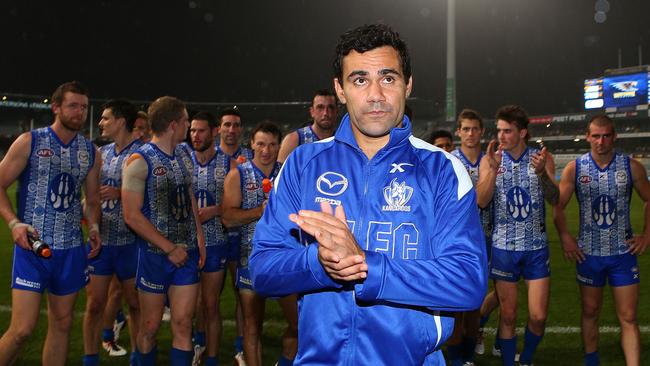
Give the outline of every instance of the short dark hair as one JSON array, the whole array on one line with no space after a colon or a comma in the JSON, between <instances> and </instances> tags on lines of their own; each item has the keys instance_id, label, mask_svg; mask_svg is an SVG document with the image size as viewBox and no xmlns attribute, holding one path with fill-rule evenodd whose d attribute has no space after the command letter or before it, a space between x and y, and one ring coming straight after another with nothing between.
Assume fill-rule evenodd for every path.
<instances>
[{"instance_id":1,"label":"short dark hair","mask_svg":"<svg viewBox=\"0 0 650 366\"><path fill-rule=\"evenodd\" d=\"M453 144L453 138L452 133L446 130L436 130L431 133L428 140L426 141L430 143L430 145L434 143L436 139L441 138L449 138L449 139Z\"/></svg>"},{"instance_id":2,"label":"short dark hair","mask_svg":"<svg viewBox=\"0 0 650 366\"><path fill-rule=\"evenodd\" d=\"M102 107L102 109L110 109L112 114L116 118L124 118L126 123L126 127L129 132L132 132L134 127L135 121L138 117L138 110L135 105L126 100L120 99L113 99L105 103Z\"/></svg>"},{"instance_id":3,"label":"short dark hair","mask_svg":"<svg viewBox=\"0 0 650 366\"><path fill-rule=\"evenodd\" d=\"M264 120L259 122L252 131L250 137L252 142L257 132L269 133L277 137L278 141L278 144L280 144L282 140L282 132L278 125L273 122L269 120Z\"/></svg>"},{"instance_id":4,"label":"short dark hair","mask_svg":"<svg viewBox=\"0 0 650 366\"><path fill-rule=\"evenodd\" d=\"M185 104L180 100L171 96L163 96L152 102L148 109L148 113L151 129L154 134L159 134L164 132L168 127L171 121L180 119L185 111Z\"/></svg>"},{"instance_id":5,"label":"short dark hair","mask_svg":"<svg viewBox=\"0 0 650 366\"><path fill-rule=\"evenodd\" d=\"M240 117L241 120L241 113L240 113L238 108L233 107L231 108L227 108L223 110L219 113L219 126L221 125L223 117L225 116L232 115Z\"/></svg>"},{"instance_id":6,"label":"short dark hair","mask_svg":"<svg viewBox=\"0 0 650 366\"><path fill-rule=\"evenodd\" d=\"M193 115L192 120L204 120L208 122L208 125L211 129L219 127L219 125L216 120L216 118L214 114L208 111L199 111Z\"/></svg>"},{"instance_id":7,"label":"short dark hair","mask_svg":"<svg viewBox=\"0 0 650 366\"><path fill-rule=\"evenodd\" d=\"M314 101L317 96L329 97L333 97L336 103L336 96L334 92L332 90L328 89L320 89L315 91L312 100L312 107L314 102Z\"/></svg>"},{"instance_id":8,"label":"short dark hair","mask_svg":"<svg viewBox=\"0 0 650 366\"><path fill-rule=\"evenodd\" d=\"M390 46L398 52L403 73L406 81L411 77L411 62L409 53L405 42L400 38L398 33L392 30L389 26L382 24L372 24L370 25L364 25L348 31L341 35L338 43L336 47L335 56L333 63L334 76L338 79L339 84L342 85L343 59L346 56L353 50L357 52L362 53L384 46Z\"/></svg>"},{"instance_id":9,"label":"short dark hair","mask_svg":"<svg viewBox=\"0 0 650 366\"><path fill-rule=\"evenodd\" d=\"M76 81L69 81L71 82L66 82L58 86L52 95L51 100L53 104L61 105L64 99L65 93L69 92L88 96L88 91L85 86L83 86L80 82Z\"/></svg>"},{"instance_id":10,"label":"short dark hair","mask_svg":"<svg viewBox=\"0 0 650 366\"><path fill-rule=\"evenodd\" d=\"M459 130L462 126L461 125L462 120L466 119L469 120L475 120L479 121L479 125L482 130L483 126L483 119L481 115L476 111L472 109L468 109L466 108L461 111L458 116L457 121L457 127Z\"/></svg>"},{"instance_id":11,"label":"short dark hair","mask_svg":"<svg viewBox=\"0 0 650 366\"><path fill-rule=\"evenodd\" d=\"M588 135L590 132L590 127L592 124L603 127L607 126L611 126L612 130L612 132L616 133L614 121L607 115L605 114L596 114L589 119L589 122L587 126L587 131Z\"/></svg>"},{"instance_id":12,"label":"short dark hair","mask_svg":"<svg viewBox=\"0 0 650 366\"><path fill-rule=\"evenodd\" d=\"M505 105L498 109L495 116L496 121L503 120L511 124L515 124L520 130L524 129L528 130L529 118L527 113L521 106L517 105ZM525 138L527 140L531 137L527 130Z\"/></svg>"}]
</instances>

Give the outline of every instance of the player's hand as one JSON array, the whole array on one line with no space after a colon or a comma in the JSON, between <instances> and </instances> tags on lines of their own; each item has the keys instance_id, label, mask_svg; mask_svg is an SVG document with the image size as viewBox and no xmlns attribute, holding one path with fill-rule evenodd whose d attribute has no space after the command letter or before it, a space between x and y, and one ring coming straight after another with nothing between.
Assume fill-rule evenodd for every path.
<instances>
[{"instance_id":1,"label":"player's hand","mask_svg":"<svg viewBox=\"0 0 650 366\"><path fill-rule=\"evenodd\" d=\"M27 250L33 250L27 238L27 233L29 232L33 233L38 238L38 233L31 225L20 222L15 224L11 230L12 233L13 241L20 247Z\"/></svg>"},{"instance_id":2,"label":"player's hand","mask_svg":"<svg viewBox=\"0 0 650 366\"><path fill-rule=\"evenodd\" d=\"M650 238L642 235L636 235L626 241L630 248L630 253L636 255L642 255L647 248L650 244Z\"/></svg>"},{"instance_id":3,"label":"player's hand","mask_svg":"<svg viewBox=\"0 0 650 366\"><path fill-rule=\"evenodd\" d=\"M121 196L121 192L119 188L113 186L107 185L102 185L100 188L100 195L101 201L115 200L119 200Z\"/></svg>"},{"instance_id":4,"label":"player's hand","mask_svg":"<svg viewBox=\"0 0 650 366\"><path fill-rule=\"evenodd\" d=\"M221 205L212 205L214 206L210 206L199 208L198 209L198 217L200 222L203 223L213 218L214 217L220 217L222 214L222 209Z\"/></svg>"},{"instance_id":5,"label":"player's hand","mask_svg":"<svg viewBox=\"0 0 650 366\"><path fill-rule=\"evenodd\" d=\"M487 148L485 157L487 160L491 169L496 171L501 164L503 151L502 153L501 145L497 147L497 140L492 139L489 143Z\"/></svg>"},{"instance_id":6,"label":"player's hand","mask_svg":"<svg viewBox=\"0 0 650 366\"><path fill-rule=\"evenodd\" d=\"M578 247L577 242L575 238L569 234L565 234L560 236L561 242L563 248L564 254L565 259L569 261L576 261L581 264L585 259L585 255L583 251Z\"/></svg>"},{"instance_id":7,"label":"player's hand","mask_svg":"<svg viewBox=\"0 0 650 366\"><path fill-rule=\"evenodd\" d=\"M199 270L203 269L207 257L205 244L204 240L202 243L199 239L198 249L199 251L199 259L198 266Z\"/></svg>"},{"instance_id":8,"label":"player's hand","mask_svg":"<svg viewBox=\"0 0 650 366\"><path fill-rule=\"evenodd\" d=\"M540 151L531 155L531 164L533 165L535 172L538 176L542 175L544 172L546 167L547 155L548 155L546 146L545 148L544 146Z\"/></svg>"},{"instance_id":9,"label":"player's hand","mask_svg":"<svg viewBox=\"0 0 650 366\"><path fill-rule=\"evenodd\" d=\"M182 267L186 263L188 259L188 255L184 245L175 244L175 247L171 251L167 252L167 256L169 261L171 262L178 268Z\"/></svg>"},{"instance_id":10,"label":"player's hand","mask_svg":"<svg viewBox=\"0 0 650 366\"><path fill-rule=\"evenodd\" d=\"M90 246L90 250L88 254L88 258L92 258L96 257L99 253L101 249L101 237L98 229L94 228L91 228L88 233L88 238Z\"/></svg>"}]
</instances>

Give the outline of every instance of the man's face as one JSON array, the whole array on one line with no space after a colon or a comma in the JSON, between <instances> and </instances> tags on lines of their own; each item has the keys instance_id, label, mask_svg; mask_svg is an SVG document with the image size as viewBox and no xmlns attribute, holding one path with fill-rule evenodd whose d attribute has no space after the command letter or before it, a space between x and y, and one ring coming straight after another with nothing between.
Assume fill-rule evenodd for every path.
<instances>
[{"instance_id":1,"label":"man's face","mask_svg":"<svg viewBox=\"0 0 650 366\"><path fill-rule=\"evenodd\" d=\"M462 119L460 122L460 127L456 131L456 135L460 138L460 142L462 146L469 148L474 148L480 144L481 137L483 136L484 130L480 127L480 123L478 120L470 119Z\"/></svg>"},{"instance_id":2,"label":"man's face","mask_svg":"<svg viewBox=\"0 0 650 366\"><path fill-rule=\"evenodd\" d=\"M312 105L310 108L310 114L312 119L319 128L326 130L330 130L333 128L337 114L337 106L334 96L324 96L318 95L314 97Z\"/></svg>"},{"instance_id":3,"label":"man's face","mask_svg":"<svg viewBox=\"0 0 650 366\"><path fill-rule=\"evenodd\" d=\"M189 126L189 120L187 111L184 108L181 117L171 123L175 123L174 138L174 143L178 144L186 140L187 130Z\"/></svg>"},{"instance_id":4,"label":"man's face","mask_svg":"<svg viewBox=\"0 0 650 366\"><path fill-rule=\"evenodd\" d=\"M433 141L433 145L442 149L446 151L446 152L450 152L454 150L454 147L452 141L447 137L438 137Z\"/></svg>"},{"instance_id":5,"label":"man's face","mask_svg":"<svg viewBox=\"0 0 650 366\"><path fill-rule=\"evenodd\" d=\"M133 132L133 136L138 139L144 142L148 142L151 138L151 134L149 128L148 121L143 118L137 118L134 123Z\"/></svg>"},{"instance_id":6,"label":"man's face","mask_svg":"<svg viewBox=\"0 0 650 366\"><path fill-rule=\"evenodd\" d=\"M405 102L411 91L412 79L405 80L401 66L398 52L390 46L384 46L362 53L353 50L342 60L343 70L342 74L343 80L334 80L337 94L342 103L346 104L350 117L353 129L369 137L376 138L387 135L393 127L400 125L403 117Z\"/></svg>"},{"instance_id":7,"label":"man's face","mask_svg":"<svg viewBox=\"0 0 650 366\"><path fill-rule=\"evenodd\" d=\"M59 119L62 125L68 130L76 132L82 129L87 117L88 107L88 96L71 92L65 92L61 105L55 104L52 105L53 112Z\"/></svg>"},{"instance_id":8,"label":"man's face","mask_svg":"<svg viewBox=\"0 0 650 366\"><path fill-rule=\"evenodd\" d=\"M111 139L115 139L121 129L125 124L124 118L116 118L109 107L103 110L99 124L99 127L101 131L101 136L106 137Z\"/></svg>"},{"instance_id":9,"label":"man's face","mask_svg":"<svg viewBox=\"0 0 650 366\"><path fill-rule=\"evenodd\" d=\"M611 125L605 126L599 126L592 123L589 126L589 130L586 137L587 140L590 144L592 155L606 155L610 153L614 150L614 146L616 139L616 133Z\"/></svg>"},{"instance_id":10,"label":"man's face","mask_svg":"<svg viewBox=\"0 0 650 366\"><path fill-rule=\"evenodd\" d=\"M508 151L512 150L521 144L525 138L527 131L526 129L519 129L516 124L507 122L507 121L499 119L497 122L497 134L499 145L502 150Z\"/></svg>"},{"instance_id":11,"label":"man's face","mask_svg":"<svg viewBox=\"0 0 650 366\"><path fill-rule=\"evenodd\" d=\"M214 137L213 130L211 129L207 120L195 120L197 119L191 121L190 133L192 145L196 151L203 152L209 148L213 146Z\"/></svg>"},{"instance_id":12,"label":"man's face","mask_svg":"<svg viewBox=\"0 0 650 366\"><path fill-rule=\"evenodd\" d=\"M241 120L239 116L233 115L226 115L222 117L220 126L218 131L221 137L221 141L226 145L231 146L238 146L242 131L241 126Z\"/></svg>"},{"instance_id":13,"label":"man's face","mask_svg":"<svg viewBox=\"0 0 650 366\"><path fill-rule=\"evenodd\" d=\"M257 131L251 141L251 146L254 152L254 158L264 165L269 165L276 162L280 146L277 136L267 132Z\"/></svg>"}]
</instances>

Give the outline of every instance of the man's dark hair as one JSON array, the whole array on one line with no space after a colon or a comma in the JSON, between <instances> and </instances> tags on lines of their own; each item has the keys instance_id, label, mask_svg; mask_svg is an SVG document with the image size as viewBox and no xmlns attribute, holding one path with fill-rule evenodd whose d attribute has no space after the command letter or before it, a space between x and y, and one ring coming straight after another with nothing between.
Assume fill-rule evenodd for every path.
<instances>
[{"instance_id":1,"label":"man's dark hair","mask_svg":"<svg viewBox=\"0 0 650 366\"><path fill-rule=\"evenodd\" d=\"M180 119L183 115L183 111L185 111L185 104L180 100L174 97L168 96L163 96L152 102L148 109L149 120L152 132L155 134L161 134L167 129L171 121Z\"/></svg>"},{"instance_id":2,"label":"man's dark hair","mask_svg":"<svg viewBox=\"0 0 650 366\"><path fill-rule=\"evenodd\" d=\"M446 130L437 130L432 132L427 142L431 144L433 144L436 139L441 138L449 138L449 139L453 144L453 138L452 133Z\"/></svg>"},{"instance_id":3,"label":"man's dark hair","mask_svg":"<svg viewBox=\"0 0 650 366\"><path fill-rule=\"evenodd\" d=\"M219 126L220 126L222 122L222 118L225 116L232 115L240 117L241 120L241 115L238 109L233 107L234 108L227 108L223 110L219 113Z\"/></svg>"},{"instance_id":4,"label":"man's dark hair","mask_svg":"<svg viewBox=\"0 0 650 366\"><path fill-rule=\"evenodd\" d=\"M200 111L193 115L192 120L204 120L208 122L208 125L211 129L219 127L219 125L216 120L216 118L214 114L208 111Z\"/></svg>"},{"instance_id":5,"label":"man's dark hair","mask_svg":"<svg viewBox=\"0 0 650 366\"><path fill-rule=\"evenodd\" d=\"M479 125L482 130L483 126L483 119L481 115L476 111L472 109L463 109L459 114L457 120L457 127L459 130L462 126L461 125L462 120L466 119L469 120L475 120L479 121Z\"/></svg>"},{"instance_id":6,"label":"man's dark hair","mask_svg":"<svg viewBox=\"0 0 650 366\"><path fill-rule=\"evenodd\" d=\"M251 135L251 142L252 142L257 132L269 133L277 137L278 141L278 144L281 144L282 137L282 133L278 125L274 123L269 120L264 120L259 123L256 126L252 131L250 137Z\"/></svg>"},{"instance_id":7,"label":"man's dark hair","mask_svg":"<svg viewBox=\"0 0 650 366\"><path fill-rule=\"evenodd\" d=\"M498 109L495 117L496 121L503 120L511 124L515 124L520 130L524 129L528 130L529 118L527 113L521 106L517 105L507 105ZM527 130L525 138L527 140L531 137Z\"/></svg>"},{"instance_id":8,"label":"man's dark hair","mask_svg":"<svg viewBox=\"0 0 650 366\"><path fill-rule=\"evenodd\" d=\"M407 82L411 76L411 62L409 53L405 42L400 38L398 33L392 30L389 26L382 24L363 25L363 26L348 31L341 36L336 47L336 54L333 63L334 76L338 79L339 84L342 85L343 72L342 67L343 58L353 50L359 53L363 53L383 46L390 46L398 52L405 82Z\"/></svg>"},{"instance_id":9,"label":"man's dark hair","mask_svg":"<svg viewBox=\"0 0 650 366\"><path fill-rule=\"evenodd\" d=\"M312 107L314 102L314 101L317 96L329 97L333 97L336 104L336 96L334 92L332 90L328 89L320 89L315 91L312 100Z\"/></svg>"},{"instance_id":10,"label":"man's dark hair","mask_svg":"<svg viewBox=\"0 0 650 366\"><path fill-rule=\"evenodd\" d=\"M135 105L126 100L120 99L113 99L105 103L102 107L102 109L110 109L112 114L116 118L124 118L126 123L126 127L129 132L132 132L134 127L135 121L138 117L138 110Z\"/></svg>"},{"instance_id":11,"label":"man's dark hair","mask_svg":"<svg viewBox=\"0 0 650 366\"><path fill-rule=\"evenodd\" d=\"M71 81L62 84L57 87L53 94L51 98L52 104L61 105L63 101L65 93L69 92L88 96L88 91L85 86L83 86L80 82L76 81Z\"/></svg>"}]
</instances>

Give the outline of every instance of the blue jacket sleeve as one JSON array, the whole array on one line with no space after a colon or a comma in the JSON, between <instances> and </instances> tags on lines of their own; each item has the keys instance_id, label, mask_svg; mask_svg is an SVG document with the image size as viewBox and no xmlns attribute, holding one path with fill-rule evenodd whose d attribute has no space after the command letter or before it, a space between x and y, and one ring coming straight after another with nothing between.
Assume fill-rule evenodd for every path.
<instances>
[{"instance_id":1,"label":"blue jacket sleeve","mask_svg":"<svg viewBox=\"0 0 650 366\"><path fill-rule=\"evenodd\" d=\"M458 311L467 311L479 308L487 289L487 264L484 234L481 227L476 199L476 194L473 188L459 198L458 191L459 179L469 179L464 170L459 174L448 165L446 170L441 172L440 182L456 182L456 184L447 184L432 188L432 192L437 192L437 196L433 201L434 207L428 207L431 213L430 231L430 255L427 259L405 260L395 258L391 259L381 253L367 251L368 276L363 283L355 284L355 294L357 299L370 302L383 301L415 306L422 306L435 310Z\"/></svg>"},{"instance_id":2,"label":"blue jacket sleeve","mask_svg":"<svg viewBox=\"0 0 650 366\"><path fill-rule=\"evenodd\" d=\"M289 214L298 212L301 206L299 168L293 153L285 163L276 180L264 213L256 227L253 242L253 249L249 264L254 290L263 295L276 297L296 293L302 293L320 290L326 288L338 288L342 286L329 277L318 260L318 249L317 244L304 245L299 228L289 220Z\"/></svg>"}]
</instances>

